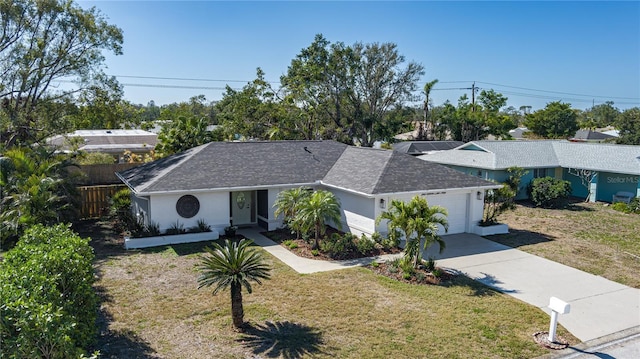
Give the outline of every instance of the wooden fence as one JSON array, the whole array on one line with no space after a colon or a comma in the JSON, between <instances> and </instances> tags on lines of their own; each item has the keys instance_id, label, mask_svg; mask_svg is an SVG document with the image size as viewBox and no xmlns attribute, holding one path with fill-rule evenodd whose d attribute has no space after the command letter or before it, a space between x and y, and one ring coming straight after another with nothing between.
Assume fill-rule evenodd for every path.
<instances>
[{"instance_id":1,"label":"wooden fence","mask_svg":"<svg viewBox=\"0 0 640 359\"><path fill-rule=\"evenodd\" d=\"M124 188L128 188L124 185L104 185L100 186L86 186L78 187L81 198L81 203L80 218L97 218L107 214L108 212L109 203L108 199L118 191Z\"/></svg>"}]
</instances>

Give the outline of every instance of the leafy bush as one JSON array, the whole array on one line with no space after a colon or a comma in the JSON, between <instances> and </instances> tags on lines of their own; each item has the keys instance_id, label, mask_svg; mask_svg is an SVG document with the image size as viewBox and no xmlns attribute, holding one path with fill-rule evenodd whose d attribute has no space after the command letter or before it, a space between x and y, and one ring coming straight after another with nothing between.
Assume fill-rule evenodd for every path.
<instances>
[{"instance_id":1,"label":"leafy bush","mask_svg":"<svg viewBox=\"0 0 640 359\"><path fill-rule=\"evenodd\" d=\"M375 246L376 243L372 240L368 238L365 234L362 234L362 236L356 240L356 250L360 253L364 255L366 255L370 253L374 250Z\"/></svg>"},{"instance_id":2,"label":"leafy bush","mask_svg":"<svg viewBox=\"0 0 640 359\"><path fill-rule=\"evenodd\" d=\"M319 250L317 249L313 249L312 251L311 249L311 254L314 256L318 256L319 254Z\"/></svg>"},{"instance_id":3,"label":"leafy bush","mask_svg":"<svg viewBox=\"0 0 640 359\"><path fill-rule=\"evenodd\" d=\"M116 163L116 159L111 155L107 153L97 152L93 152L89 153L82 153L77 162L81 165L91 165L108 164L112 164Z\"/></svg>"},{"instance_id":4,"label":"leafy bush","mask_svg":"<svg viewBox=\"0 0 640 359\"><path fill-rule=\"evenodd\" d=\"M16 247L6 253L0 265L0 336L4 356L12 358L42 357L55 358L79 357L95 338L97 309L98 298L92 287L94 276L92 262L94 255L87 239L83 239L63 224L50 227L36 225L29 228L21 238Z\"/></svg>"},{"instance_id":5,"label":"leafy bush","mask_svg":"<svg viewBox=\"0 0 640 359\"><path fill-rule=\"evenodd\" d=\"M612 209L613 209L620 212L627 213L627 214L633 212L630 206L627 204L623 202L617 202L612 204Z\"/></svg>"},{"instance_id":6,"label":"leafy bush","mask_svg":"<svg viewBox=\"0 0 640 359\"><path fill-rule=\"evenodd\" d=\"M433 257L429 257L428 260L425 265L425 269L430 272L432 272L435 268L435 261Z\"/></svg>"},{"instance_id":7,"label":"leafy bush","mask_svg":"<svg viewBox=\"0 0 640 359\"><path fill-rule=\"evenodd\" d=\"M336 259L345 258L349 256L353 252L357 251L356 242L357 237L351 233L347 233L341 236L339 233L333 233L331 236L320 242L320 249L331 257Z\"/></svg>"},{"instance_id":8,"label":"leafy bush","mask_svg":"<svg viewBox=\"0 0 640 359\"><path fill-rule=\"evenodd\" d=\"M639 197L635 197L630 201L629 205L628 205L631 211L637 214L640 214L640 199Z\"/></svg>"},{"instance_id":9,"label":"leafy bush","mask_svg":"<svg viewBox=\"0 0 640 359\"><path fill-rule=\"evenodd\" d=\"M562 206L566 201L571 193L571 182L548 177L534 179L531 183L531 199L536 206L547 208L557 208Z\"/></svg>"}]
</instances>

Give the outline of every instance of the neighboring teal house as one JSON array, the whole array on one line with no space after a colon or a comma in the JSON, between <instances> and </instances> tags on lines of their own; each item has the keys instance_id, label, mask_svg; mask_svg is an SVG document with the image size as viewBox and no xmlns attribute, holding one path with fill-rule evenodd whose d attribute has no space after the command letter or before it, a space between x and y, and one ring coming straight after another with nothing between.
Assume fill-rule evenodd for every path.
<instances>
[{"instance_id":1,"label":"neighboring teal house","mask_svg":"<svg viewBox=\"0 0 640 359\"><path fill-rule=\"evenodd\" d=\"M522 184L517 197L519 199L527 198L527 187L532 179L547 176L570 181L572 185L573 196L587 198L588 191L578 176L571 174L577 170L589 170L597 173L590 183L591 192L589 200L593 202L597 201L612 202L614 195L623 192L640 197L640 146L631 146L595 143L580 143L565 141L473 141L451 150L420 156L420 159L445 165L459 171L485 179L503 182L509 177L508 168L516 166L529 171L522 179Z\"/></svg>"}]
</instances>

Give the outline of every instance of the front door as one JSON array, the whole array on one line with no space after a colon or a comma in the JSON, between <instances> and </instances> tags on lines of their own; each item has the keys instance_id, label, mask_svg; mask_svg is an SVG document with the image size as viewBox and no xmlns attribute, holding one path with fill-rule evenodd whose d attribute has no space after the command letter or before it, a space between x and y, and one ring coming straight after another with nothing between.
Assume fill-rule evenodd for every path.
<instances>
[{"instance_id":1,"label":"front door","mask_svg":"<svg viewBox=\"0 0 640 359\"><path fill-rule=\"evenodd\" d=\"M231 192L231 212L233 225L246 225L255 223L255 191L242 191L240 192Z\"/></svg>"}]
</instances>

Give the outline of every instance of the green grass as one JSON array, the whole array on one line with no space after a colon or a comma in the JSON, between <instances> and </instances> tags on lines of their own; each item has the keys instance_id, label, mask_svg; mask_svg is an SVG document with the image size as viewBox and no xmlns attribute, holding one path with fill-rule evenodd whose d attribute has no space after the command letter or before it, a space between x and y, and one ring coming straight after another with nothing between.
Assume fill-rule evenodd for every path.
<instances>
[{"instance_id":1,"label":"green grass","mask_svg":"<svg viewBox=\"0 0 640 359\"><path fill-rule=\"evenodd\" d=\"M135 333L131 335L102 336L98 347L106 357L123 355L125 348L137 348L136 355L156 355L165 358L202 357L241 358L254 355L264 357L371 358L415 358L428 356L438 358L532 358L548 352L533 342L532 333L547 329L549 318L541 310L502 294L462 276L445 286L420 286L401 283L375 274L365 267L305 275L299 274L265 252L269 262L273 264L272 279L254 287L252 295L243 291L245 316L251 327L244 335L231 330L229 292L213 296L209 290L198 290L194 268L199 261L192 245L188 250L177 246L170 246L174 249L146 250L113 258L110 263L99 268L102 274L97 285L104 288L108 299L102 305L109 318L107 333ZM575 343L579 341L561 328L560 334ZM178 255L187 252L191 255Z\"/></svg>"}]
</instances>

